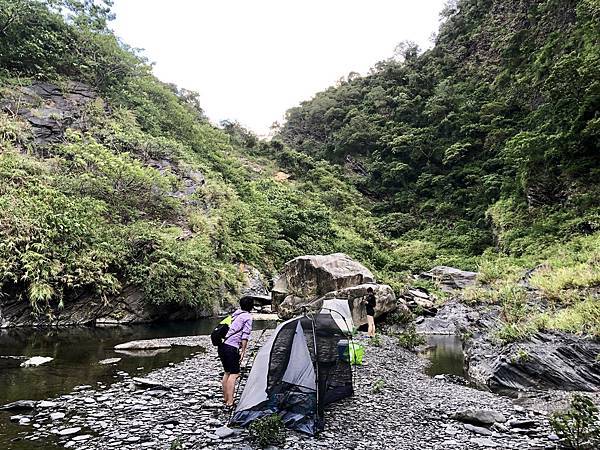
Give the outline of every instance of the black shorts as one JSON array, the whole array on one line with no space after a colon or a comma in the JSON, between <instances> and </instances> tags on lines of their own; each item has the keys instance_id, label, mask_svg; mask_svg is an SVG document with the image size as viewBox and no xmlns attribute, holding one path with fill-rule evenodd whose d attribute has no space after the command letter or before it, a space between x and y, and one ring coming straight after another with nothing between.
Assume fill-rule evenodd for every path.
<instances>
[{"instance_id":1,"label":"black shorts","mask_svg":"<svg viewBox=\"0 0 600 450\"><path fill-rule=\"evenodd\" d=\"M223 344L218 347L218 354L223 366L225 372L232 374L240 374L240 358L239 351L237 348L227 344Z\"/></svg>"},{"instance_id":2,"label":"black shorts","mask_svg":"<svg viewBox=\"0 0 600 450\"><path fill-rule=\"evenodd\" d=\"M374 318L375 313L374 308L367 308L366 312L367 316L373 316Z\"/></svg>"}]
</instances>

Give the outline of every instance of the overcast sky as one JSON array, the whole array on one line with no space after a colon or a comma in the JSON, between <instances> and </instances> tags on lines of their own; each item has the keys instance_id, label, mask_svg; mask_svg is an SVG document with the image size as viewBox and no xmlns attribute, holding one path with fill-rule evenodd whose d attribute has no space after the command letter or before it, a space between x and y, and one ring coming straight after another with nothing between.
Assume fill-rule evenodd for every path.
<instances>
[{"instance_id":1,"label":"overcast sky","mask_svg":"<svg viewBox=\"0 0 600 450\"><path fill-rule=\"evenodd\" d=\"M430 35L437 31L443 0L116 0L114 10L117 16L112 25L117 35L132 47L144 48L144 53L155 65L154 73L162 80L199 92L202 106L209 118L216 123L224 119L236 120L261 135L265 135L274 121L281 121L286 110L333 84L352 70L363 74L378 61L392 56L395 45L404 40L416 41L423 48L430 46Z\"/></svg>"}]
</instances>

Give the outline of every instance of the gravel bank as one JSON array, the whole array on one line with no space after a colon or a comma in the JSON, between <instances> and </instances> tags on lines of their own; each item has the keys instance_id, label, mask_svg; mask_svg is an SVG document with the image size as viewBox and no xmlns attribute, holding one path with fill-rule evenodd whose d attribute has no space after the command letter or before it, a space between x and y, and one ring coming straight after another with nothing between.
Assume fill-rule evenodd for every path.
<instances>
[{"instance_id":1,"label":"gravel bank","mask_svg":"<svg viewBox=\"0 0 600 450\"><path fill-rule=\"evenodd\" d=\"M551 441L543 400L537 399L534 408L515 405L511 399L425 375L423 371L426 361L414 354L399 348L393 339L382 336L382 347L371 346L364 337L359 338L366 346L365 365L357 369L355 380L356 395L334 406L326 413L326 429L317 439L290 432L282 448L304 449L475 449L486 448L515 449L556 448L555 442ZM71 393L36 406L33 411L15 413L13 420L20 421L29 432L27 439L57 440L66 447L79 450L92 449L240 449L249 450L253 448L244 429L222 440L215 434L215 430L226 423L228 417L222 406L219 381L220 365L208 337L195 337L193 342L203 344L206 350L194 354L187 361L151 372L146 378L163 386L136 383L123 371L117 375L121 378L112 385L80 386ZM468 408L496 410L509 419L527 420L511 427L509 423L484 428L467 425L452 419L453 414ZM379 393L372 393L373 386L380 379L384 381Z\"/></svg>"}]
</instances>

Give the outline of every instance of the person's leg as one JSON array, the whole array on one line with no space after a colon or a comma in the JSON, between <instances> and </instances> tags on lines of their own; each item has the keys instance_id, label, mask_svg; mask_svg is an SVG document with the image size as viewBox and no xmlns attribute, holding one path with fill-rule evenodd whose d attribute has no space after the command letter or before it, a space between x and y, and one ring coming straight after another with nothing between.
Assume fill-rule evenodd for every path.
<instances>
[{"instance_id":1,"label":"person's leg","mask_svg":"<svg viewBox=\"0 0 600 450\"><path fill-rule=\"evenodd\" d=\"M236 381L239 376L239 374L229 374L229 375L226 381L225 392L226 390L226 404L231 407L234 403L234 393Z\"/></svg>"},{"instance_id":2,"label":"person's leg","mask_svg":"<svg viewBox=\"0 0 600 450\"><path fill-rule=\"evenodd\" d=\"M226 404L228 402L227 395L226 387L227 385L227 381L230 375L228 372L225 372L222 381L222 389L223 393L224 401Z\"/></svg>"},{"instance_id":3,"label":"person's leg","mask_svg":"<svg viewBox=\"0 0 600 450\"><path fill-rule=\"evenodd\" d=\"M375 333L374 317L370 315L367 316L368 324L368 335L369 337L373 337Z\"/></svg>"}]
</instances>

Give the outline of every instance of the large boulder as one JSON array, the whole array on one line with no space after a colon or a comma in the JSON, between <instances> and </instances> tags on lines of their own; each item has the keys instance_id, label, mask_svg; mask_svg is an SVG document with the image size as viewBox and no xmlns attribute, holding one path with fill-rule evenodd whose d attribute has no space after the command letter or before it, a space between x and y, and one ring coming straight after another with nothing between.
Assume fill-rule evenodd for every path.
<instances>
[{"instance_id":1,"label":"large boulder","mask_svg":"<svg viewBox=\"0 0 600 450\"><path fill-rule=\"evenodd\" d=\"M468 376L475 383L493 390L513 389L517 390L530 389L549 389L595 391L600 391L600 362L596 359L600 351L600 341L561 332L540 332L524 341L500 347L487 335L477 336L467 344Z\"/></svg>"},{"instance_id":2,"label":"large boulder","mask_svg":"<svg viewBox=\"0 0 600 450\"><path fill-rule=\"evenodd\" d=\"M308 303L330 292L367 283L374 283L374 276L366 267L342 253L337 253L328 255L316 255L300 256L286 263L281 274L274 284L272 291L272 305L274 310L278 311L279 305L290 295L302 298Z\"/></svg>"},{"instance_id":3,"label":"large boulder","mask_svg":"<svg viewBox=\"0 0 600 450\"><path fill-rule=\"evenodd\" d=\"M424 272L419 275L421 278L433 281L439 285L441 290L448 292L453 292L476 284L478 274L477 272L465 271L455 268L446 266L437 266L427 272Z\"/></svg>"}]
</instances>

